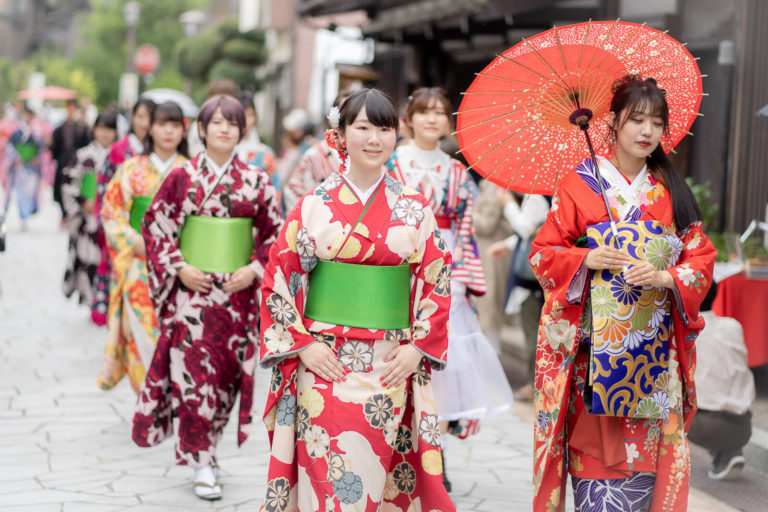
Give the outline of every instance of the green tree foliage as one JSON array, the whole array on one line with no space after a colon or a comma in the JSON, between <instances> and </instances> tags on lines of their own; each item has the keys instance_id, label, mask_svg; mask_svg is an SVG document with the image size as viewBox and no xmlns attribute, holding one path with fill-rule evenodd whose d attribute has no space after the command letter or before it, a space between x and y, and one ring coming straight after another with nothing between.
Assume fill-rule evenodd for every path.
<instances>
[{"instance_id":1,"label":"green tree foliage","mask_svg":"<svg viewBox=\"0 0 768 512\"><path fill-rule=\"evenodd\" d=\"M255 68L266 60L265 39L263 32L253 30L240 33L236 19L222 21L219 25L202 31L193 38L181 40L177 45L180 73L193 80L196 100L198 94L204 95L203 85L213 79L230 78L242 88L256 90L261 86L255 75Z\"/></svg>"},{"instance_id":2,"label":"green tree foliage","mask_svg":"<svg viewBox=\"0 0 768 512\"><path fill-rule=\"evenodd\" d=\"M85 69L92 69L97 80L97 91L94 102L98 105L104 106L117 99L120 77L126 68L127 30L122 10L123 6L128 0L91 0L91 11L83 15L80 20L81 34L81 43L74 54L73 65ZM176 43L184 37L179 18L180 14L188 10L200 8L207 4L207 0L138 0L142 5L139 22L136 28L136 45L152 44L157 47L161 56L161 64L157 72L158 78L152 85L155 87L161 76L168 78L167 71L178 70L178 61L175 49Z\"/></svg>"},{"instance_id":3,"label":"green tree foliage","mask_svg":"<svg viewBox=\"0 0 768 512\"><path fill-rule=\"evenodd\" d=\"M29 76L35 72L43 72L46 76L46 85L53 85L75 90L81 98L87 96L93 98L97 91L97 83L92 69L74 66L66 59L58 55L53 48L43 47L25 61L15 62L5 59L0 59L0 102L11 101L15 99L19 91L27 88Z\"/></svg>"}]
</instances>

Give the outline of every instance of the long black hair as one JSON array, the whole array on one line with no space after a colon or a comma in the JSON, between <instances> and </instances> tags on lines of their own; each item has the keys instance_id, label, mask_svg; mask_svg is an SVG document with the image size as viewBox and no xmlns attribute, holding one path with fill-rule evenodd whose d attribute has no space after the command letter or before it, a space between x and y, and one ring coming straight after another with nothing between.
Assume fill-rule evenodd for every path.
<instances>
[{"instance_id":1,"label":"long black hair","mask_svg":"<svg viewBox=\"0 0 768 512\"><path fill-rule=\"evenodd\" d=\"M641 113L651 111L653 116L658 116L663 120L664 132L667 133L669 128L669 109L664 90L658 87L655 79L649 78L643 80L635 76L628 76L614 84L614 93L611 103L610 109L616 116L616 122L623 124L635 112ZM683 178L677 173L664 151L660 143L647 158L648 167L652 174L669 190L672 201L675 226L677 230L683 230L695 222L702 220L702 214L699 206L692 192ZM616 132L616 126L612 128Z\"/></svg>"},{"instance_id":2,"label":"long black hair","mask_svg":"<svg viewBox=\"0 0 768 512\"><path fill-rule=\"evenodd\" d=\"M184 115L182 110L175 102L167 101L167 102L155 105L150 114L150 124L145 142L144 155L150 155L154 150L154 142L151 135L151 127L156 123L169 122L178 123L184 130ZM176 150L182 156L189 158L186 134L183 133L182 138Z\"/></svg>"}]
</instances>

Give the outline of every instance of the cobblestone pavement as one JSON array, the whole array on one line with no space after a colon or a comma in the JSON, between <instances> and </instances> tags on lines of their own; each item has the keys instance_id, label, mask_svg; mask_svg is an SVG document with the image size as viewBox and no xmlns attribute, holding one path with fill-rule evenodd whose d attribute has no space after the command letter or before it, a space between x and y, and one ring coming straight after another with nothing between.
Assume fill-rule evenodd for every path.
<instances>
[{"instance_id":1,"label":"cobblestone pavement","mask_svg":"<svg viewBox=\"0 0 768 512\"><path fill-rule=\"evenodd\" d=\"M101 390L95 384L103 350L104 331L89 324L87 309L64 299L60 289L66 250L66 235L58 229L57 209L46 201L42 212L30 221L28 231L20 233L18 219L9 221L8 251L0 256L0 447L0 511L48 512L133 511L155 512L185 510L257 511L264 493L268 447L265 430L260 422L254 425L254 434L241 450L236 448L233 424L228 426L219 450L225 498L215 503L202 502L192 494L191 469L175 466L171 442L149 449L138 448L130 441L130 423L135 395L125 381L108 393ZM531 481L532 410L520 403L514 413L506 413L485 421L479 434L467 441L448 439L447 468L455 489L452 495L459 511L530 511L533 488ZM690 511L734 510L693 489Z\"/></svg>"}]
</instances>

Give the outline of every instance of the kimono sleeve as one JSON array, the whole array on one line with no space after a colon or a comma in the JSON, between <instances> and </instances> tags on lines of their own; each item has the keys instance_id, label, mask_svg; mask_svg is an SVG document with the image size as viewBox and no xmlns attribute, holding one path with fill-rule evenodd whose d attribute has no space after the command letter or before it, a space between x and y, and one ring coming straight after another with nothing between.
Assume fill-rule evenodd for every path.
<instances>
[{"instance_id":1,"label":"kimono sleeve","mask_svg":"<svg viewBox=\"0 0 768 512\"><path fill-rule=\"evenodd\" d=\"M304 325L305 284L310 267L306 257L303 262L299 251L305 252L306 243L313 243L301 221L301 202L290 213L271 248L261 287L262 304L260 310L262 341L260 345L260 363L262 367L268 368L281 363L315 341Z\"/></svg>"},{"instance_id":2,"label":"kimono sleeve","mask_svg":"<svg viewBox=\"0 0 768 512\"><path fill-rule=\"evenodd\" d=\"M578 221L578 204L564 183L557 197L553 198L553 205L542 227L533 242L529 262L545 294L547 302L557 301L561 304L581 304L587 286L589 273L584 261L590 249L576 247L576 241L582 234Z\"/></svg>"},{"instance_id":3,"label":"kimono sleeve","mask_svg":"<svg viewBox=\"0 0 768 512\"><path fill-rule=\"evenodd\" d=\"M453 279L463 283L473 295L484 295L487 290L482 264L480 260L473 221L473 199L476 189L470 176L461 165L460 174L461 180L458 186L458 202L455 212L458 225L457 232L455 256L453 262Z\"/></svg>"},{"instance_id":4,"label":"kimono sleeve","mask_svg":"<svg viewBox=\"0 0 768 512\"><path fill-rule=\"evenodd\" d=\"M108 184L103 200L102 208L100 212L109 250L113 261L120 260L123 264L125 259L129 260L133 255L133 246L141 237L129 224L129 214L133 201L133 194L129 178L130 171L129 166L134 163L129 161L118 167L116 174Z\"/></svg>"},{"instance_id":5,"label":"kimono sleeve","mask_svg":"<svg viewBox=\"0 0 768 512\"><path fill-rule=\"evenodd\" d=\"M155 304L165 304L175 284L178 271L186 265L179 247L179 233L186 216L182 208L190 184L184 167L173 170L163 182L143 218L142 225L142 233L146 248L149 284Z\"/></svg>"},{"instance_id":6,"label":"kimono sleeve","mask_svg":"<svg viewBox=\"0 0 768 512\"><path fill-rule=\"evenodd\" d=\"M443 239L431 209L425 207L425 217L418 229L418 244L416 254L421 257L410 263L414 280L411 293L412 321L410 343L422 353L429 361L431 368L438 370L444 369L447 363L448 333L448 324L451 296L451 277L452 257L447 245Z\"/></svg>"},{"instance_id":7,"label":"kimono sleeve","mask_svg":"<svg viewBox=\"0 0 768 512\"><path fill-rule=\"evenodd\" d=\"M256 211L254 222L254 250L251 256L249 266L256 274L259 282L263 281L265 268L268 263L270 247L276 240L283 222L276 196L276 191L266 174L262 174L264 179L260 179L260 190L257 198L254 203Z\"/></svg>"},{"instance_id":8,"label":"kimono sleeve","mask_svg":"<svg viewBox=\"0 0 768 512\"><path fill-rule=\"evenodd\" d=\"M708 237L703 233L701 222L696 222L683 232L679 234L683 247L677 265L667 269L676 284L673 290L677 313L684 326L691 330L698 332L703 328L704 323L699 314L699 307L711 285L716 251Z\"/></svg>"}]
</instances>

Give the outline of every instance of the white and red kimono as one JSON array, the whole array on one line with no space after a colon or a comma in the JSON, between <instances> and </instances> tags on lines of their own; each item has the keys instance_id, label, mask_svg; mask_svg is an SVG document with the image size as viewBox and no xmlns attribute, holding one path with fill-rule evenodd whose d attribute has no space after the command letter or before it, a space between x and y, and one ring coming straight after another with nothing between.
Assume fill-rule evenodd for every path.
<instances>
[{"instance_id":1,"label":"white and red kimono","mask_svg":"<svg viewBox=\"0 0 768 512\"><path fill-rule=\"evenodd\" d=\"M303 198L289 216L272 249L263 284L261 365L274 368L272 386L264 411L272 447L264 511L328 511L345 510L406 512L452 511L456 510L443 486L439 427L430 383L431 369L442 369L446 363L451 257L425 198L385 173L368 200L339 174L333 174L320 186ZM319 322L303 316L310 274L321 259L364 265L411 265L410 312L410 329L368 329ZM385 388L379 379L387 365L382 359L400 344L411 344L425 356L420 370L396 388ZM299 360L298 352L313 343L324 343L334 350L348 373L344 383L327 382L306 368ZM353 227L369 201L369 205L357 226Z\"/></svg>"},{"instance_id":2,"label":"white and red kimono","mask_svg":"<svg viewBox=\"0 0 768 512\"><path fill-rule=\"evenodd\" d=\"M201 208L200 204L218 178L203 154L170 173L158 191L143 220L143 234L146 245L149 282L160 327L160 336L144 385L140 392L133 422L133 439L140 446L156 445L174 433L177 437L176 456L178 464L200 467L216 464L215 449L239 392L240 396L238 445L246 440L249 430L259 335L259 310L258 287L263 275L270 247L283 223L275 201L275 192L265 172L234 159L223 169L224 175ZM179 247L179 234L186 217L192 215L226 218L237 217L253 218L253 250L249 265L258 277L250 287L235 293L225 292L221 286L231 277L229 273L208 273L214 287L207 293L193 292L181 283L177 273L186 263Z\"/></svg>"}]
</instances>

